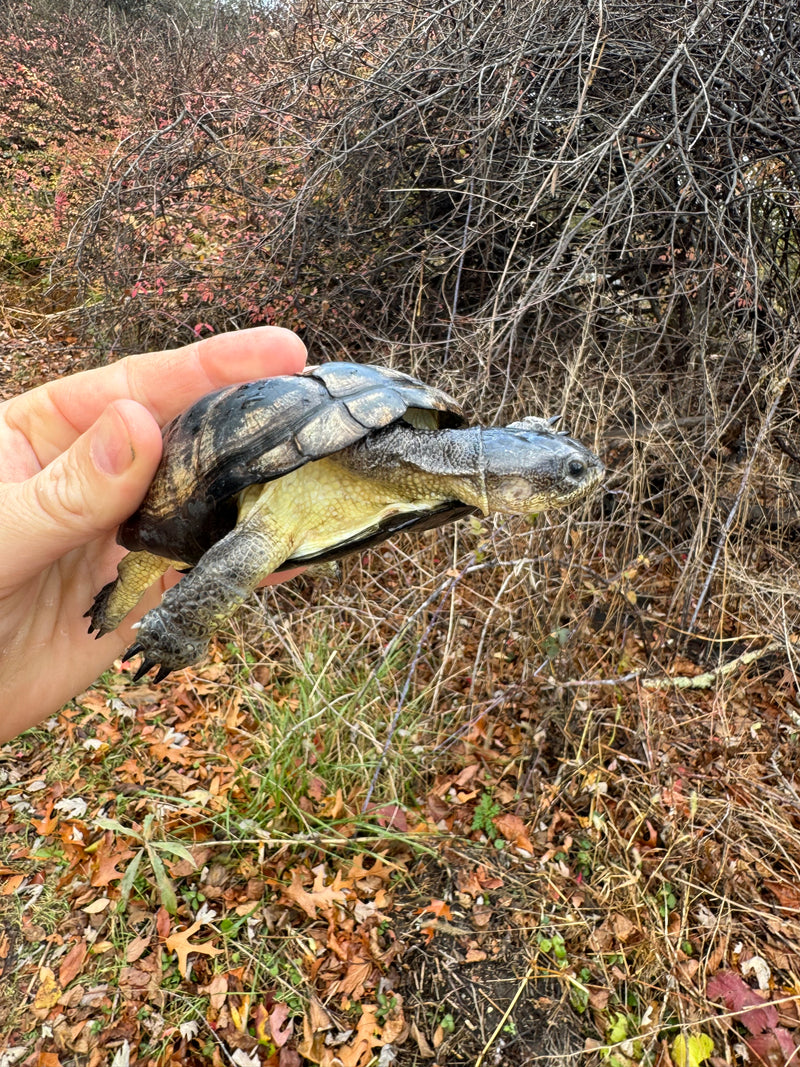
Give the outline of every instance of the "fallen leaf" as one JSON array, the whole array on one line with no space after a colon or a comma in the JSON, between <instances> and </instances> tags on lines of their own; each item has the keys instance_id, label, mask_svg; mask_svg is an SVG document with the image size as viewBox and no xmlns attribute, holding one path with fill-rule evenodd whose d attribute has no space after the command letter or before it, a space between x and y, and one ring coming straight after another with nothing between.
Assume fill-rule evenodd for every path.
<instances>
[{"instance_id":1,"label":"fallen leaf","mask_svg":"<svg viewBox=\"0 0 800 1067\"><path fill-rule=\"evenodd\" d=\"M121 879L125 872L117 870L117 864L122 863L131 858L136 854L134 850L123 848L111 854L97 853L98 867L91 877L91 885L95 887L105 887L113 881Z\"/></svg>"},{"instance_id":2,"label":"fallen leaf","mask_svg":"<svg viewBox=\"0 0 800 1067\"><path fill-rule=\"evenodd\" d=\"M80 972L88 949L87 942L81 938L69 951L62 961L59 970L59 983L62 989L66 988Z\"/></svg>"},{"instance_id":3,"label":"fallen leaf","mask_svg":"<svg viewBox=\"0 0 800 1067\"><path fill-rule=\"evenodd\" d=\"M783 1067L796 1062L797 1047L793 1038L789 1031L782 1027L776 1028L760 1035L746 1036L743 1039L748 1048L754 1053L759 1062L770 1067Z\"/></svg>"},{"instance_id":4,"label":"fallen leaf","mask_svg":"<svg viewBox=\"0 0 800 1067\"><path fill-rule=\"evenodd\" d=\"M332 916L332 910L335 904L345 905L347 898L345 892L341 889L342 879L342 874L338 871L332 883L326 886L324 880L325 876L323 864L314 869L315 877L313 888L309 893L303 886L303 876L296 868L293 872L291 885L283 890L285 896L295 903L312 919L317 917L317 912L321 911L323 915Z\"/></svg>"},{"instance_id":5,"label":"fallen leaf","mask_svg":"<svg viewBox=\"0 0 800 1067\"><path fill-rule=\"evenodd\" d=\"M57 827L58 823L57 817L52 817L53 806L53 802L49 801L41 818L39 819L31 819L31 824L39 835L46 836L52 834Z\"/></svg>"},{"instance_id":6,"label":"fallen leaf","mask_svg":"<svg viewBox=\"0 0 800 1067\"><path fill-rule=\"evenodd\" d=\"M529 836L525 825L521 818L512 814L504 814L492 819L493 824L502 837L515 847L523 850L532 855L534 848Z\"/></svg>"},{"instance_id":7,"label":"fallen leaf","mask_svg":"<svg viewBox=\"0 0 800 1067\"><path fill-rule=\"evenodd\" d=\"M177 954L179 972L185 979L187 975L187 960L190 953L195 952L214 957L220 954L224 951L212 945L211 941L200 943L192 943L188 940L201 926L201 922L195 922L186 930L177 932L166 938L165 943L167 949Z\"/></svg>"},{"instance_id":8,"label":"fallen leaf","mask_svg":"<svg viewBox=\"0 0 800 1067\"><path fill-rule=\"evenodd\" d=\"M676 1067L698 1067L702 1062L710 1057L714 1049L714 1042L707 1034L679 1034L674 1041L671 1048L671 1055Z\"/></svg>"},{"instance_id":9,"label":"fallen leaf","mask_svg":"<svg viewBox=\"0 0 800 1067\"><path fill-rule=\"evenodd\" d=\"M152 934L146 935L139 935L132 939L127 945L125 954L126 962L130 964L138 960L149 946Z\"/></svg>"},{"instance_id":10,"label":"fallen leaf","mask_svg":"<svg viewBox=\"0 0 800 1067\"><path fill-rule=\"evenodd\" d=\"M215 974L208 984L201 987L201 991L209 995L211 1008L215 1011L219 1011L224 1005L228 988L228 979L226 974Z\"/></svg>"},{"instance_id":11,"label":"fallen leaf","mask_svg":"<svg viewBox=\"0 0 800 1067\"><path fill-rule=\"evenodd\" d=\"M288 1040L291 1036L294 1028L292 1020L289 1018L290 1010L287 1004L277 1001L269 1015L269 1026L271 1035L276 1047L281 1048Z\"/></svg>"},{"instance_id":12,"label":"fallen leaf","mask_svg":"<svg viewBox=\"0 0 800 1067\"><path fill-rule=\"evenodd\" d=\"M54 973L49 967L43 966L39 968L39 985L35 996L33 1008L35 1012L46 1014L58 1002L62 991L58 984Z\"/></svg>"},{"instance_id":13,"label":"fallen leaf","mask_svg":"<svg viewBox=\"0 0 800 1067\"><path fill-rule=\"evenodd\" d=\"M91 915L98 914L107 908L110 903L110 899L106 897L100 897L81 909L85 913Z\"/></svg>"},{"instance_id":14,"label":"fallen leaf","mask_svg":"<svg viewBox=\"0 0 800 1067\"><path fill-rule=\"evenodd\" d=\"M789 908L794 913L800 911L800 889L795 885L781 881L764 881L764 887L774 894L782 907Z\"/></svg>"},{"instance_id":15,"label":"fallen leaf","mask_svg":"<svg viewBox=\"0 0 800 1067\"><path fill-rule=\"evenodd\" d=\"M367 1067L373 1057L372 1051L375 1046L383 1043L378 1033L379 1029L375 1005L361 1003L362 1013L358 1021L355 1034L352 1040L337 1049L337 1055L342 1067Z\"/></svg>"},{"instance_id":16,"label":"fallen leaf","mask_svg":"<svg viewBox=\"0 0 800 1067\"><path fill-rule=\"evenodd\" d=\"M614 935L621 944L625 944L637 930L635 924L619 913L612 913L609 918L612 931Z\"/></svg>"},{"instance_id":17,"label":"fallen leaf","mask_svg":"<svg viewBox=\"0 0 800 1067\"><path fill-rule=\"evenodd\" d=\"M749 987L738 974L730 971L723 971L713 976L707 984L707 994L710 999L719 999L723 1001L727 1009L735 1014L737 1018L754 1036L776 1027L778 1020L777 1009L772 1005L765 1005L763 997Z\"/></svg>"}]
</instances>

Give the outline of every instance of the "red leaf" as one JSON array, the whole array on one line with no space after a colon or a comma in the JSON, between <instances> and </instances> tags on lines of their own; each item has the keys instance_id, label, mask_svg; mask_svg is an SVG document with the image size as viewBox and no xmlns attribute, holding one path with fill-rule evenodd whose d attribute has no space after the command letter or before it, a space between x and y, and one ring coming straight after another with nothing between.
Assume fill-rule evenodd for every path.
<instances>
[{"instance_id":1,"label":"red leaf","mask_svg":"<svg viewBox=\"0 0 800 1067\"><path fill-rule=\"evenodd\" d=\"M729 1011L734 1013L737 1019L754 1035L758 1035L775 1027L778 1021L778 1013L775 1005L764 1005L764 998L744 982L740 976L730 971L724 971L714 975L707 985L707 994L710 999L722 999Z\"/></svg>"}]
</instances>

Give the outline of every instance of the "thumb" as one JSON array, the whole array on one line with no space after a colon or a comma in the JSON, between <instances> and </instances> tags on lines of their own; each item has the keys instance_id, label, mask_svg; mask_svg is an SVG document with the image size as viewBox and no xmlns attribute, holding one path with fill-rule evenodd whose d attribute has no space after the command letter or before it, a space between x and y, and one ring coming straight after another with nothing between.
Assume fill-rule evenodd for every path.
<instances>
[{"instance_id":1,"label":"thumb","mask_svg":"<svg viewBox=\"0 0 800 1067\"><path fill-rule=\"evenodd\" d=\"M4 488L2 508L5 520L0 528L0 561L4 561L16 584L30 578L69 552L112 530L136 509L150 484L161 454L161 433L156 421L146 408L132 400L122 399L110 404L97 421L64 452L34 477L19 483L7 483Z\"/></svg>"}]
</instances>

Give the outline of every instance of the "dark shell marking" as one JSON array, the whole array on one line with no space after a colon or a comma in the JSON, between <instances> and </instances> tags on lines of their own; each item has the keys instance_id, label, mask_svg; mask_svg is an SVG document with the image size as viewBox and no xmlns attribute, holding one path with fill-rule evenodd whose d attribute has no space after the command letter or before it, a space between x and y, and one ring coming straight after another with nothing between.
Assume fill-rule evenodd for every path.
<instances>
[{"instance_id":1,"label":"dark shell marking","mask_svg":"<svg viewBox=\"0 0 800 1067\"><path fill-rule=\"evenodd\" d=\"M465 426L464 416L454 400L442 392L395 370L343 362L312 368L300 375L259 380L209 394L164 427L164 455L142 506L119 529L117 541L131 551L144 550L192 565L237 524L237 495L247 487L276 479L307 463L339 451L415 411L427 412L431 429Z\"/></svg>"}]
</instances>

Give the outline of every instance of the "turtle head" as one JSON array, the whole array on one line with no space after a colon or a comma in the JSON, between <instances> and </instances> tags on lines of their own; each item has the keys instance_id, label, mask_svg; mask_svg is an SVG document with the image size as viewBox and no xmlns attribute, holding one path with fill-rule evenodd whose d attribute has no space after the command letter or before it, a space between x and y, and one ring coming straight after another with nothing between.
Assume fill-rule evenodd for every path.
<instances>
[{"instance_id":1,"label":"turtle head","mask_svg":"<svg viewBox=\"0 0 800 1067\"><path fill-rule=\"evenodd\" d=\"M601 480L604 470L601 461L582 444L555 430L552 421L529 417L502 428L489 428L482 431L482 442L484 479L483 511L517 514L525 514L568 504L589 494Z\"/></svg>"}]
</instances>

